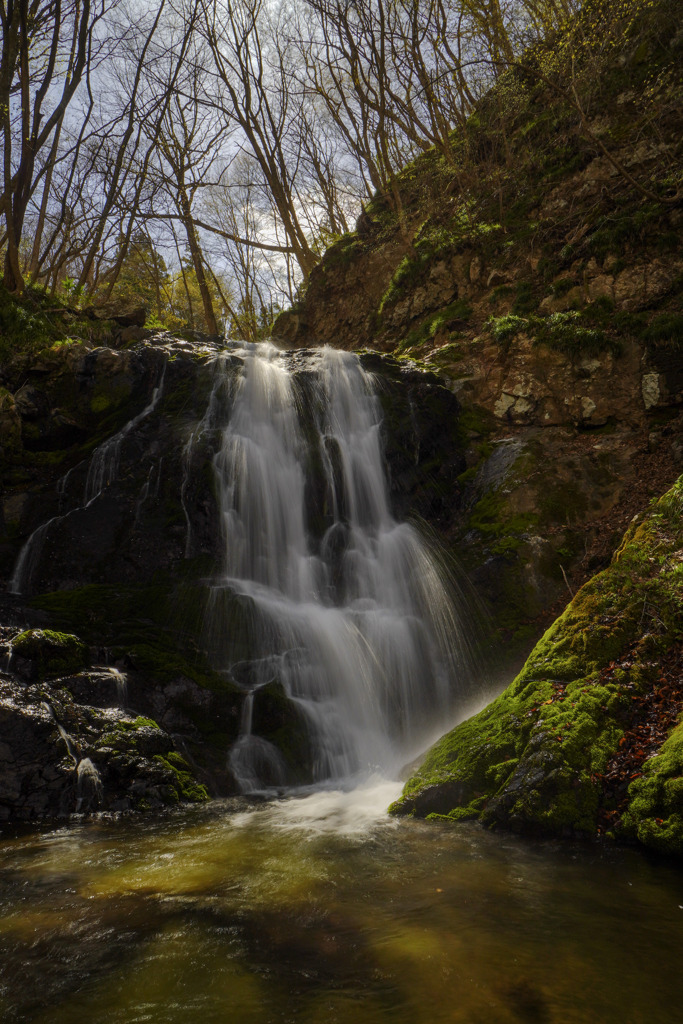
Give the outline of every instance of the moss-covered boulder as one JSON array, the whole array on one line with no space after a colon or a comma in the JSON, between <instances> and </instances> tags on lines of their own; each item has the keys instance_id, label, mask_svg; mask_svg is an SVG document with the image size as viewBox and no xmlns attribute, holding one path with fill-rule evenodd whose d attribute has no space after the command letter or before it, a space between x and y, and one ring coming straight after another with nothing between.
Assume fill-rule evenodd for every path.
<instances>
[{"instance_id":1,"label":"moss-covered boulder","mask_svg":"<svg viewBox=\"0 0 683 1024\"><path fill-rule=\"evenodd\" d=\"M445 736L430 751L419 770L407 781L402 797L391 807L392 813L476 819L520 831L572 835L595 835L608 814L612 831L633 837L654 848L683 855L683 735L678 727L658 751L643 748L641 770L629 773L621 795L613 780L619 777L619 760L637 715L656 715L660 705L661 665L683 642L683 476L672 489L633 522L610 566L586 584L539 642L516 679L492 704Z\"/></svg>"},{"instance_id":2,"label":"moss-covered boulder","mask_svg":"<svg viewBox=\"0 0 683 1024\"><path fill-rule=\"evenodd\" d=\"M159 754L155 756L155 761L167 774L169 780L164 794L168 803L190 802L197 803L206 802L209 798L207 788L196 780L190 766L184 758L176 752L172 751L164 756Z\"/></svg>"},{"instance_id":3,"label":"moss-covered boulder","mask_svg":"<svg viewBox=\"0 0 683 1024\"><path fill-rule=\"evenodd\" d=\"M630 804L621 822L625 834L661 852L679 854L683 853L683 722L674 730L656 755L646 762L642 775L632 783L629 790Z\"/></svg>"},{"instance_id":4,"label":"moss-covered boulder","mask_svg":"<svg viewBox=\"0 0 683 1024\"><path fill-rule=\"evenodd\" d=\"M79 671L90 664L89 650L87 645L75 635L48 630L32 629L18 635L12 642L11 669L26 678L35 679L63 675Z\"/></svg>"}]
</instances>

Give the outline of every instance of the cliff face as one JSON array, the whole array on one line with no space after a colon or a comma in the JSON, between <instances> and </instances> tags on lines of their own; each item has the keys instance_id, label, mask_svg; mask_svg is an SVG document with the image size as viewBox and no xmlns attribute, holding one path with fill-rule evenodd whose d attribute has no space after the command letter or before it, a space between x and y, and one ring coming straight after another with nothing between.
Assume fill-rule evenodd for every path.
<instances>
[{"instance_id":1,"label":"cliff face","mask_svg":"<svg viewBox=\"0 0 683 1024\"><path fill-rule=\"evenodd\" d=\"M357 233L341 238L315 270L298 306L280 316L274 329L289 346L324 341L346 348L374 347L436 370L462 403L467 466L451 499L458 510L448 539L489 606L498 636L521 652L538 631L545 611L606 563L633 514L672 483L683 466L683 338L681 204L671 200L681 185L681 35L673 4L660 2L644 10L619 33L612 20L619 4L587 4L571 34L548 51L530 53L483 101L463 132L454 137L452 161L429 152L398 176L410 232L403 234L385 198L372 201ZM595 40L590 28L598 14L603 36Z\"/></svg>"}]
</instances>

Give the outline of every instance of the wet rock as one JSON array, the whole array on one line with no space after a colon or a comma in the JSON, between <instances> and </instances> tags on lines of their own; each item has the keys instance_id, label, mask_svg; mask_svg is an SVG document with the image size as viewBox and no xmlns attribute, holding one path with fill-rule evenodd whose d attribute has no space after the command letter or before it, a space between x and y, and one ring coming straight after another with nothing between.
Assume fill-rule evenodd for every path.
<instances>
[{"instance_id":1,"label":"wet rock","mask_svg":"<svg viewBox=\"0 0 683 1024\"><path fill-rule=\"evenodd\" d=\"M6 674L0 676L0 821L56 818L102 810L141 810L167 806L183 800L206 800L207 789L198 782L190 765L176 750L173 739L153 721L112 708L105 710L72 703L60 679L46 687L22 683Z\"/></svg>"},{"instance_id":2,"label":"wet rock","mask_svg":"<svg viewBox=\"0 0 683 1024\"><path fill-rule=\"evenodd\" d=\"M21 417L14 397L7 389L0 387L0 453L4 459L11 458L20 452L22 446L21 431Z\"/></svg>"}]
</instances>

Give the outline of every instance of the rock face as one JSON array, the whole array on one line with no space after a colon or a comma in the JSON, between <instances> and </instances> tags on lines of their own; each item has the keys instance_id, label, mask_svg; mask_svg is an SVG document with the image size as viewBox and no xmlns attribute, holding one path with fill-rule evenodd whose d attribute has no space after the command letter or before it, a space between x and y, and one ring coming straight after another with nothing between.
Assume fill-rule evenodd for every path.
<instances>
[{"instance_id":1,"label":"rock face","mask_svg":"<svg viewBox=\"0 0 683 1024\"><path fill-rule=\"evenodd\" d=\"M347 235L330 248L314 271L296 308L281 315L273 329L292 346L325 343L352 349L372 348L432 366L459 400L466 465L452 509L447 539L488 608L497 640L524 655L542 627L544 614L606 563L633 515L671 485L683 468L683 308L681 301L680 205L671 201L670 172L681 163L681 78L671 74L672 53L681 43L662 44L673 28L670 6L656 3L639 29L648 52L646 84L641 50L624 36L616 59L603 64L599 83L588 99L598 133L587 134L575 107L530 74L510 73L499 96L495 88L454 136L452 161L431 152L421 155L396 178L404 206L404 226L380 194L369 204L362 231ZM568 96L582 74L579 57L564 82ZM619 172L597 143L598 135L630 177ZM634 180L662 194L662 203L646 197ZM650 80L659 81L659 100L651 101ZM569 71L557 63L558 84ZM657 130L640 132L646 117Z\"/></svg>"},{"instance_id":2,"label":"rock face","mask_svg":"<svg viewBox=\"0 0 683 1024\"><path fill-rule=\"evenodd\" d=\"M183 801L207 801L208 789L196 779L195 770L175 748L174 740L153 721L115 707L94 707L74 698L69 688L72 683L77 691L83 683L106 690L111 678L105 669L83 678L58 679L50 686L27 685L20 688L8 676L0 675L0 821L64 817L76 813L157 809Z\"/></svg>"},{"instance_id":3,"label":"rock face","mask_svg":"<svg viewBox=\"0 0 683 1024\"><path fill-rule=\"evenodd\" d=\"M238 737L248 682L224 666L248 665L252 650L249 602L225 590L220 607L211 586L212 575L221 569L223 544L213 468L244 354L238 345L221 351L213 342L192 344L161 335L121 350L68 346L43 354L21 368L21 382L5 402L11 429L1 466L5 484L0 555L8 595L0 599L0 613L7 626L0 734L5 786L0 815L20 819L96 810L137 810L237 791L227 755ZM458 476L464 469L458 400L434 372L413 363L368 353L362 357L366 368L376 376L384 412L384 431L392 502L398 518L416 514L445 529L452 525ZM254 695L253 734L282 751L287 783L310 781L312 765L306 727L277 682ZM325 532L325 481L316 451L315 408L315 352L299 351L289 357L302 412L302 429L311 442L308 521L312 538ZM57 412L73 426L65 433L56 429Z\"/></svg>"},{"instance_id":4,"label":"rock face","mask_svg":"<svg viewBox=\"0 0 683 1024\"><path fill-rule=\"evenodd\" d=\"M635 519L609 567L585 585L534 649L518 677L492 704L445 736L432 748L392 809L395 814L438 815L454 820L473 819L518 831L567 836L609 834L632 838L663 852L683 855L682 743L680 726L668 735L679 714L683 692L680 669L683 646L683 477L648 513Z\"/></svg>"}]
</instances>

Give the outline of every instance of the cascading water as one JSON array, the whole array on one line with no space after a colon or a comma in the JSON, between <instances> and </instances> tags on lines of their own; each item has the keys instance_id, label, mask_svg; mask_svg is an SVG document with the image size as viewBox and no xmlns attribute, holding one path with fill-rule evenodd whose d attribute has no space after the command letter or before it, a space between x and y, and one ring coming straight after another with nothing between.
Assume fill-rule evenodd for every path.
<instances>
[{"instance_id":1,"label":"cascading water","mask_svg":"<svg viewBox=\"0 0 683 1024\"><path fill-rule=\"evenodd\" d=\"M302 400L285 355L269 344L249 347L215 463L225 541L225 575L216 585L247 598L253 611L254 665L242 734L231 755L231 766L245 792L276 782L264 741L251 735L251 705L254 690L275 678L307 720L313 751L313 778L333 782L375 770L396 771L453 709L464 661L463 632L438 563L412 525L397 522L391 514L380 432L382 412L370 378L354 354L323 348L306 403ZM316 532L308 527L307 510L315 464L324 489L323 522Z\"/></svg>"},{"instance_id":2,"label":"cascading water","mask_svg":"<svg viewBox=\"0 0 683 1024\"><path fill-rule=\"evenodd\" d=\"M105 487L117 478L122 443L131 432L155 410L163 391L166 369L166 362L164 362L158 384L154 388L149 403L142 411L126 423L118 433L104 442L93 452L88 471L85 486L83 503L85 507L102 493Z\"/></svg>"}]
</instances>

